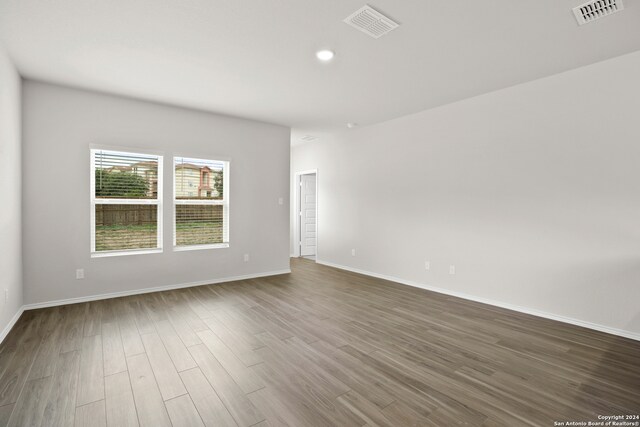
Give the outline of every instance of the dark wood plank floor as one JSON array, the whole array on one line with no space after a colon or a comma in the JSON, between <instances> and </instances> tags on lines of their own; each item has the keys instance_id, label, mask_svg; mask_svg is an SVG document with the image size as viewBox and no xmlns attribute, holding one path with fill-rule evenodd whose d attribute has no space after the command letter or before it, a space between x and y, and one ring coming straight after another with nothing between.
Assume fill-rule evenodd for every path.
<instances>
[{"instance_id":1,"label":"dark wood plank floor","mask_svg":"<svg viewBox=\"0 0 640 427\"><path fill-rule=\"evenodd\" d=\"M597 415L640 414L640 342L626 339L317 265L311 261L294 259L291 274L258 279L79 304L25 312L0 349L0 425L93 426L364 426L440 426L552 426L554 421L596 421Z\"/></svg>"}]
</instances>

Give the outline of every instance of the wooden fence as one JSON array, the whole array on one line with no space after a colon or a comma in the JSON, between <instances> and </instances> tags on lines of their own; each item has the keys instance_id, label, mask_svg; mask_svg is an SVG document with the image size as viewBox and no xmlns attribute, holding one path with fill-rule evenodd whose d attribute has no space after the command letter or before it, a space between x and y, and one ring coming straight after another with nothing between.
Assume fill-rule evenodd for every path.
<instances>
[{"instance_id":1,"label":"wooden fence","mask_svg":"<svg viewBox=\"0 0 640 427\"><path fill-rule=\"evenodd\" d=\"M132 225L139 226L152 224L156 224L157 220L157 205L96 205L96 226L118 226L116 225L128 226Z\"/></svg>"},{"instance_id":2,"label":"wooden fence","mask_svg":"<svg viewBox=\"0 0 640 427\"><path fill-rule=\"evenodd\" d=\"M153 224L157 223L157 205L102 205L98 204L96 207L96 226L140 226ZM223 214L223 207L220 205L176 205L176 215L179 223L222 222Z\"/></svg>"}]
</instances>

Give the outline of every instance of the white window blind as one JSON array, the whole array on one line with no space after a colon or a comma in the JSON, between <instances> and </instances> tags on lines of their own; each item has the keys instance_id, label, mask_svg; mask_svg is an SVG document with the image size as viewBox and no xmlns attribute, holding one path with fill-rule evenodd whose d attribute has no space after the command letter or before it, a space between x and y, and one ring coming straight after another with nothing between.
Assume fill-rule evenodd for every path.
<instances>
[{"instance_id":1,"label":"white window blind","mask_svg":"<svg viewBox=\"0 0 640 427\"><path fill-rule=\"evenodd\" d=\"M147 251L159 251L162 247L162 156L127 152L91 149L91 249L94 256Z\"/></svg>"},{"instance_id":2,"label":"white window blind","mask_svg":"<svg viewBox=\"0 0 640 427\"><path fill-rule=\"evenodd\" d=\"M215 247L227 247L229 242L229 162L225 161L211 160L181 157L174 157L174 246L179 249L193 249Z\"/></svg>"}]
</instances>

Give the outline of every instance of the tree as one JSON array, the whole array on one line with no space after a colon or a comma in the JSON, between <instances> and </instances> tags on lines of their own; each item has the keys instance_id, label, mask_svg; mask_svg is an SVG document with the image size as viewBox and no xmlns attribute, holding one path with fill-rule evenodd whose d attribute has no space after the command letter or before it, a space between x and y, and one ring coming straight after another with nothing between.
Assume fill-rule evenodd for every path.
<instances>
[{"instance_id":1,"label":"tree","mask_svg":"<svg viewBox=\"0 0 640 427\"><path fill-rule=\"evenodd\" d=\"M148 196L149 183L141 176L135 173L124 171L107 171L100 169L96 169L95 174L95 179L96 197L121 198L142 198Z\"/></svg>"},{"instance_id":2,"label":"tree","mask_svg":"<svg viewBox=\"0 0 640 427\"><path fill-rule=\"evenodd\" d=\"M218 198L222 199L223 197L223 172L221 171L216 171L214 177L214 188L218 194Z\"/></svg>"}]
</instances>

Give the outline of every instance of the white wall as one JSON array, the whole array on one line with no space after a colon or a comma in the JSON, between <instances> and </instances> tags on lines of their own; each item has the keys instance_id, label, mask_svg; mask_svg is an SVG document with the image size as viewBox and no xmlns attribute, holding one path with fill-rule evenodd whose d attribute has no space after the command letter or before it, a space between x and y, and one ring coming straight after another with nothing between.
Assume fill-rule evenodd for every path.
<instances>
[{"instance_id":1,"label":"white wall","mask_svg":"<svg viewBox=\"0 0 640 427\"><path fill-rule=\"evenodd\" d=\"M24 188L24 275L26 304L202 281L285 270L289 269L289 128L128 99L30 81L25 81L23 90L24 136L23 166ZM90 259L89 186L89 144L113 145L141 151L160 150L165 156L164 253ZM174 154L194 157L231 159L230 218L230 249L172 252L171 158ZM75 280L76 268L85 268L85 280ZM242 254L250 254L250 261L245 263ZM280 197L285 199L284 205L277 204Z\"/></svg>"},{"instance_id":2,"label":"white wall","mask_svg":"<svg viewBox=\"0 0 640 427\"><path fill-rule=\"evenodd\" d=\"M292 171L319 169L318 256L320 260L506 304L588 322L640 336L640 102L640 52L369 127L339 133L292 149ZM449 264L455 264L458 273L449 276ZM431 271L425 271L425 260L431 261ZM351 248L357 249L357 257L351 257Z\"/></svg>"},{"instance_id":3,"label":"white wall","mask_svg":"<svg viewBox=\"0 0 640 427\"><path fill-rule=\"evenodd\" d=\"M21 238L21 115L20 93L21 81L17 72L9 59L0 46L0 336L22 306L23 302ZM9 292L8 299L5 304L5 290Z\"/></svg>"}]
</instances>

